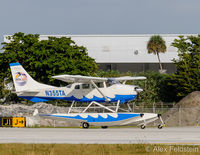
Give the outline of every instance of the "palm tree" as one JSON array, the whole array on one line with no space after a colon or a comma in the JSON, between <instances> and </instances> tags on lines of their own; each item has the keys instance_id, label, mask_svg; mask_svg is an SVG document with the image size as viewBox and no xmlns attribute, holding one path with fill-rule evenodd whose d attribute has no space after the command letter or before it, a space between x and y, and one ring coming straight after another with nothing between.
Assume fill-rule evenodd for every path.
<instances>
[{"instance_id":1,"label":"palm tree","mask_svg":"<svg viewBox=\"0 0 200 155\"><path fill-rule=\"evenodd\" d=\"M165 53L166 51L166 46L165 42L161 36L159 35L153 35L149 40L147 46L148 53L153 53L157 55L160 67L161 73L163 69L162 67L162 63L161 65L159 53Z\"/></svg>"}]
</instances>

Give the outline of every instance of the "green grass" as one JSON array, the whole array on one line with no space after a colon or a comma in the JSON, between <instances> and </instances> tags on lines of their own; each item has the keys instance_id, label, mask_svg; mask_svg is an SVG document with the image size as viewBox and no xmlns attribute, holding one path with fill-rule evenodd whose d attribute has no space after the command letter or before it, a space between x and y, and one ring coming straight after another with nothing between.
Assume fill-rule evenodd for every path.
<instances>
[{"instance_id":1,"label":"green grass","mask_svg":"<svg viewBox=\"0 0 200 155\"><path fill-rule=\"evenodd\" d=\"M140 144L0 144L0 155L53 155L123 155L144 154L153 154L151 155L158 154L190 154L200 154L200 146L184 145L162 145ZM189 151L180 151L176 152L175 150L170 150L170 148L188 148L191 150Z\"/></svg>"}]
</instances>

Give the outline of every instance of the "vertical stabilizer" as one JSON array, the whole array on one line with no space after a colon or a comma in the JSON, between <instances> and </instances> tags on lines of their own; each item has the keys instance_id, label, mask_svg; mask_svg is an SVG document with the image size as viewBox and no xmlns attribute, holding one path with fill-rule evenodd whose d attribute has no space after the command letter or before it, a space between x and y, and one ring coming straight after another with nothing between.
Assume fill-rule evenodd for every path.
<instances>
[{"instance_id":1,"label":"vertical stabilizer","mask_svg":"<svg viewBox=\"0 0 200 155\"><path fill-rule=\"evenodd\" d=\"M17 62L18 63L11 63L9 64L10 66L13 79L14 84L16 91L17 92L31 90L35 90L45 88L49 88L53 87L53 86L42 84L34 80L25 70L21 65L21 64Z\"/></svg>"}]
</instances>

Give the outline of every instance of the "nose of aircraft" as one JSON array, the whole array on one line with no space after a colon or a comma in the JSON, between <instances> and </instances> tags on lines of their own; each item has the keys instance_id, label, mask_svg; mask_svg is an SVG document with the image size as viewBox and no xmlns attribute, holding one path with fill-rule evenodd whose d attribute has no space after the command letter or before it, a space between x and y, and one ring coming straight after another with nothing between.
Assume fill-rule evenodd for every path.
<instances>
[{"instance_id":1,"label":"nose of aircraft","mask_svg":"<svg viewBox=\"0 0 200 155\"><path fill-rule=\"evenodd\" d=\"M138 93L142 92L143 90L143 89L139 87L135 87L134 90Z\"/></svg>"}]
</instances>

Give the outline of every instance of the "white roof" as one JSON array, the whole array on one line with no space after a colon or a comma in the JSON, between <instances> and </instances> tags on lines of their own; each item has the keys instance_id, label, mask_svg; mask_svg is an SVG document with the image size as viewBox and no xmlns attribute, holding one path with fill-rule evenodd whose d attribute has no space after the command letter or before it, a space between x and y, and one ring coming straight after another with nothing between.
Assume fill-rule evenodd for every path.
<instances>
[{"instance_id":1,"label":"white roof","mask_svg":"<svg viewBox=\"0 0 200 155\"><path fill-rule=\"evenodd\" d=\"M48 36L63 37L70 37L75 41L77 45L81 46L85 46L87 48L89 56L90 56L95 59L97 63L157 63L158 61L157 56L153 54L148 54L146 49L147 43L150 38L153 34L145 34L141 35L137 34L139 35L40 35L40 40L44 40L48 39ZM181 35L187 36L192 35L197 35L195 34L158 34L162 36L166 43L167 49L166 53L161 53L160 56L161 62L166 63L172 63L172 59L177 58L178 58L177 54L177 50L175 47L171 46L172 42ZM4 36L4 41L8 41L6 38L7 35Z\"/></svg>"}]
</instances>

